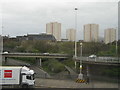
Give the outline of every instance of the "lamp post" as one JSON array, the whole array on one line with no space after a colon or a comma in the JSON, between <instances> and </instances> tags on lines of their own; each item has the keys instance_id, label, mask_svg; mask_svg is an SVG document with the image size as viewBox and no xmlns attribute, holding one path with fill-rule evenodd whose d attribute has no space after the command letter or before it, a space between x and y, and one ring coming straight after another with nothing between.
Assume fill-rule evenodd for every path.
<instances>
[{"instance_id":1,"label":"lamp post","mask_svg":"<svg viewBox=\"0 0 120 90\"><path fill-rule=\"evenodd\" d=\"M75 28L77 32L77 12L78 8L75 8ZM75 36L75 55L74 55L76 59L77 55L77 46L76 37L76 33ZM76 70L76 65L77 65L75 60L75 68Z\"/></svg>"},{"instance_id":2,"label":"lamp post","mask_svg":"<svg viewBox=\"0 0 120 90\"><path fill-rule=\"evenodd\" d=\"M75 12L76 10L75 15L75 28L77 32L77 12L78 8L75 8ZM76 38L76 34L75 36L75 57L77 57L77 45Z\"/></svg>"},{"instance_id":3,"label":"lamp post","mask_svg":"<svg viewBox=\"0 0 120 90\"><path fill-rule=\"evenodd\" d=\"M80 72L78 76L79 79L83 79L82 68L82 60L80 60ZM82 58L82 45L84 44L80 43L80 58Z\"/></svg>"},{"instance_id":4,"label":"lamp post","mask_svg":"<svg viewBox=\"0 0 120 90\"><path fill-rule=\"evenodd\" d=\"M81 51L80 55L82 58L82 47L83 43L80 43Z\"/></svg>"},{"instance_id":5,"label":"lamp post","mask_svg":"<svg viewBox=\"0 0 120 90\"><path fill-rule=\"evenodd\" d=\"M80 58L82 58L82 43L80 43L80 48L81 46L80 51ZM80 75L82 72L82 60L80 60Z\"/></svg>"}]
</instances>

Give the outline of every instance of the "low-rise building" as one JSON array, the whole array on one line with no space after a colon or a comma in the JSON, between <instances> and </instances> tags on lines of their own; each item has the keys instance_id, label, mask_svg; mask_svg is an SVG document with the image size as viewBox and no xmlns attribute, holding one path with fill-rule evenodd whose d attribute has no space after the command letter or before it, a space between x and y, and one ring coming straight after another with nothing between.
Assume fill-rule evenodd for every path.
<instances>
[{"instance_id":1,"label":"low-rise building","mask_svg":"<svg viewBox=\"0 0 120 90\"><path fill-rule=\"evenodd\" d=\"M56 41L55 37L53 35L47 34L28 34L27 36L27 40L45 40L52 41Z\"/></svg>"}]
</instances>

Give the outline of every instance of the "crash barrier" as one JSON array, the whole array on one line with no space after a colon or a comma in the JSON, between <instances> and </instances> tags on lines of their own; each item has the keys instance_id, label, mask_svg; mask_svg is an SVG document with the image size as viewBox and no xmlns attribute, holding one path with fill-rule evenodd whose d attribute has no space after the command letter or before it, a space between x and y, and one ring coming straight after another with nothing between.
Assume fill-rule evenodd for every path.
<instances>
[{"instance_id":1,"label":"crash barrier","mask_svg":"<svg viewBox=\"0 0 120 90\"><path fill-rule=\"evenodd\" d=\"M78 79L74 82L79 83L86 83L87 81L86 80Z\"/></svg>"}]
</instances>

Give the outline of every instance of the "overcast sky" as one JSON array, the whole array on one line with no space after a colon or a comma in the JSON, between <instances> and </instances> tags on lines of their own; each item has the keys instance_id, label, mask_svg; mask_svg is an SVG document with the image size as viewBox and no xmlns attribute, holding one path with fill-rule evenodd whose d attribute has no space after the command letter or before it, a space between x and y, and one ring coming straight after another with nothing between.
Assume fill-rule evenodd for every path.
<instances>
[{"instance_id":1,"label":"overcast sky","mask_svg":"<svg viewBox=\"0 0 120 90\"><path fill-rule=\"evenodd\" d=\"M46 23L53 22L58 22L62 24L61 28L62 34L62 38L66 38L66 29L73 28L75 28L75 12L74 8L76 7L78 8L77 15L77 39L83 39L83 25L86 24L92 23L99 24L99 36L102 37L104 36L104 29L109 28L117 28L118 26L118 1L120 0L2 0L0 11L0 23L3 27L3 29L0 29L4 32L1 34L6 35L14 36L23 35L37 33L45 33L46 31Z\"/></svg>"}]
</instances>

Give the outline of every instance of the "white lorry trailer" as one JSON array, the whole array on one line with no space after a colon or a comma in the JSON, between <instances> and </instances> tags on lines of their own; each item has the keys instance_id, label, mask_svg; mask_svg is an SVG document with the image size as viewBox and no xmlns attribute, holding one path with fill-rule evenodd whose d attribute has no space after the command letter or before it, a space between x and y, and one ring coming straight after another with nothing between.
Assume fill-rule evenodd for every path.
<instances>
[{"instance_id":1,"label":"white lorry trailer","mask_svg":"<svg viewBox=\"0 0 120 90\"><path fill-rule=\"evenodd\" d=\"M0 66L0 85L4 86L8 86L6 85L11 86L19 86L21 88L22 87L23 88L27 88L32 86L33 87L35 83L34 75L34 71L25 66L21 67L23 66Z\"/></svg>"}]
</instances>

